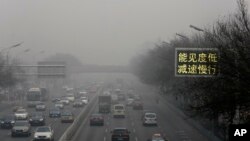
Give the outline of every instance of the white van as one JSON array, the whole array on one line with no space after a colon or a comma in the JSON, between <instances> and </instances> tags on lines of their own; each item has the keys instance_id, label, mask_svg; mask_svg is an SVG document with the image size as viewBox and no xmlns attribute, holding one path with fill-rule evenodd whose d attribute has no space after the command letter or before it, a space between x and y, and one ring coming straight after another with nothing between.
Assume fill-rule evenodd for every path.
<instances>
[{"instance_id":1,"label":"white van","mask_svg":"<svg viewBox=\"0 0 250 141\"><path fill-rule=\"evenodd\" d=\"M156 125L157 127L157 117L156 113L152 112L145 112L143 116L143 125Z\"/></svg>"},{"instance_id":2,"label":"white van","mask_svg":"<svg viewBox=\"0 0 250 141\"><path fill-rule=\"evenodd\" d=\"M120 117L125 118L125 106L122 104L115 104L113 107L113 117Z\"/></svg>"},{"instance_id":3,"label":"white van","mask_svg":"<svg viewBox=\"0 0 250 141\"><path fill-rule=\"evenodd\" d=\"M74 102L75 98L73 93L68 93L66 96L66 97L70 102Z\"/></svg>"}]
</instances>

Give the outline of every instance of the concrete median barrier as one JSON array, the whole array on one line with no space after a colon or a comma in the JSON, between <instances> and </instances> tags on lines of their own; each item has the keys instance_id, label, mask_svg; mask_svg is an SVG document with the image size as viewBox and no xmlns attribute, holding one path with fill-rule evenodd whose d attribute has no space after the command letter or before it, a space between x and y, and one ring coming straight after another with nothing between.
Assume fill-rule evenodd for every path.
<instances>
[{"instance_id":1,"label":"concrete median barrier","mask_svg":"<svg viewBox=\"0 0 250 141\"><path fill-rule=\"evenodd\" d=\"M64 133L59 140L60 141L71 141L73 137L74 137L78 130L81 125L81 124L85 123L83 121L85 120L87 116L91 111L97 102L98 98L98 97L96 94L92 99L83 109L72 124L70 125ZM98 93L100 93L99 91Z\"/></svg>"}]
</instances>

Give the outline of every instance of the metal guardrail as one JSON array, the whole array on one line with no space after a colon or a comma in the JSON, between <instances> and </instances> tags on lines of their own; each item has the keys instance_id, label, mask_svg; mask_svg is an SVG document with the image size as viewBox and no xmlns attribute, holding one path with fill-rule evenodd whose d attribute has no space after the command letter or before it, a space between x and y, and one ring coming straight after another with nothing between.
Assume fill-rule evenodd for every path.
<instances>
[{"instance_id":1,"label":"metal guardrail","mask_svg":"<svg viewBox=\"0 0 250 141\"><path fill-rule=\"evenodd\" d=\"M60 141L71 141L77 131L80 127L83 122L91 110L93 106L94 108L94 104L96 104L98 97L99 96L94 96L94 98L89 102L80 113L73 123L70 125L64 133L59 140Z\"/></svg>"}]
</instances>

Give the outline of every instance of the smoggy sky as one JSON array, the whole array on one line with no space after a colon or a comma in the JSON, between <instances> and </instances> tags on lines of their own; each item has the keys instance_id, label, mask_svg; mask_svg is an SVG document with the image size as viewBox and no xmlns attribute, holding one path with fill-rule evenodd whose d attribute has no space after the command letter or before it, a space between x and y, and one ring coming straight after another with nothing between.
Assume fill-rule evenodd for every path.
<instances>
[{"instance_id":1,"label":"smoggy sky","mask_svg":"<svg viewBox=\"0 0 250 141\"><path fill-rule=\"evenodd\" d=\"M131 57L150 47L156 42L160 40L168 41L174 38L176 33L191 34L197 32L189 28L190 24L203 28L212 25L217 19L222 18L227 15L232 14L237 10L237 5L236 0L0 0L0 48L8 47L19 42L23 42L23 44L17 48L11 50L12 57L19 53L18 58L37 58L41 59L49 55L57 53L69 53L77 57L85 64L118 65L119 64L124 65L128 64ZM25 54L23 51L28 48L32 49ZM250 0L247 0L248 5L250 5ZM42 55L40 51L46 51Z\"/></svg>"}]
</instances>

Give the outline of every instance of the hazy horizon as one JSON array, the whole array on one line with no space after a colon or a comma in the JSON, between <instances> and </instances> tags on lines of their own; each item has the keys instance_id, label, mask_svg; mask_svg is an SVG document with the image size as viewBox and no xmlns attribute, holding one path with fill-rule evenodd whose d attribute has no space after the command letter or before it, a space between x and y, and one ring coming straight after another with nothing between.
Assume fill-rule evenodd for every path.
<instances>
[{"instance_id":1,"label":"hazy horizon","mask_svg":"<svg viewBox=\"0 0 250 141\"><path fill-rule=\"evenodd\" d=\"M19 42L23 42L22 46L11 51L11 55L19 54L18 58L39 60L55 53L68 53L74 55L84 64L111 65L127 65L131 57L153 46L158 40L167 41L174 38L176 33L191 34L197 32L189 28L190 24L195 25L202 28L211 26L217 19L222 18L236 12L237 8L237 4L236 0L191 0L187 1L179 0L78 0L74 1L62 0L58 1L44 0L40 1L28 0L0 0L0 48L8 47ZM32 50L26 53L22 52L28 48ZM247 3L250 4L250 0L246 0ZM46 51L42 55L40 51Z\"/></svg>"}]
</instances>

